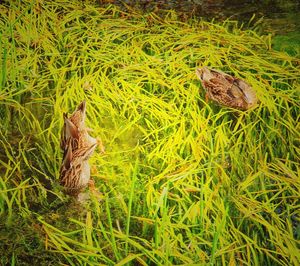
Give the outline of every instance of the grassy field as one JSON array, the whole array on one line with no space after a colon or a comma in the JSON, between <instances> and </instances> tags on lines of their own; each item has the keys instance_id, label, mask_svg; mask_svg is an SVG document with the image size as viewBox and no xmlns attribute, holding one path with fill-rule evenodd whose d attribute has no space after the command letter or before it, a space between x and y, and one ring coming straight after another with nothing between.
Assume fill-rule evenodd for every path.
<instances>
[{"instance_id":1,"label":"grassy field","mask_svg":"<svg viewBox=\"0 0 300 266\"><path fill-rule=\"evenodd\" d=\"M174 12L167 12L163 19L152 14L125 13L113 7L99 8L91 1L49 1L25 1L0 5L0 49L1 53L0 92L0 252L2 265L262 265L300 265L300 206L299 125L300 60L299 53L292 56L287 53L273 50L271 36L259 36L255 30L242 30L236 22L213 23L199 20L180 22ZM72 111L84 98L87 102L87 124L92 130L91 135L102 139L106 152L96 151L90 161L93 167L92 176L101 195L91 194L91 199L86 204L80 204L63 194L58 182L62 154L59 148L60 131L63 125L63 113ZM195 74L195 69L202 66L210 66L245 79L255 90L260 101L258 108L244 112L218 106L205 100L205 94Z\"/></svg>"}]
</instances>

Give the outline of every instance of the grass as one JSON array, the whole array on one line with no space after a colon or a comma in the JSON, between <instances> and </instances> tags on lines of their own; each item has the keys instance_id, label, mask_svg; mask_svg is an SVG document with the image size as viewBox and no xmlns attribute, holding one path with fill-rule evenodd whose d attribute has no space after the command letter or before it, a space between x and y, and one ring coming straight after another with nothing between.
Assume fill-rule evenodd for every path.
<instances>
[{"instance_id":1,"label":"grass","mask_svg":"<svg viewBox=\"0 0 300 266\"><path fill-rule=\"evenodd\" d=\"M29 1L2 4L0 22L1 79L0 98L0 192L0 244L1 263L15 265L265 265L296 265L300 264L299 169L299 55L273 50L271 36L259 36L255 30L242 30L236 22L214 23L196 19L181 23L174 12L166 12L164 19L152 13L144 15L123 12L112 6L100 8L92 1L68 3L60 0L49 2ZM72 111L85 98L87 102L87 124L92 130L91 135L101 137L107 153L96 152L91 159L96 187L102 194L101 200L92 194L89 203L81 206L63 194L58 184L59 170L62 155L59 149L60 130L63 124L62 113ZM203 90L195 74L195 67L210 66L243 78L254 87L261 104L255 109L244 112L221 107L205 101Z\"/></svg>"}]
</instances>

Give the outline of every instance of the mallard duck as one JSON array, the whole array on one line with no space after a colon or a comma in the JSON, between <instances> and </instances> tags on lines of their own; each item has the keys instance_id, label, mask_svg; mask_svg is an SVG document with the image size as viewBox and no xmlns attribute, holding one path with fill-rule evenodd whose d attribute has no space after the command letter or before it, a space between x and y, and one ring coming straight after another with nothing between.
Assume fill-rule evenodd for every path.
<instances>
[{"instance_id":1,"label":"mallard duck","mask_svg":"<svg viewBox=\"0 0 300 266\"><path fill-rule=\"evenodd\" d=\"M64 120L64 125L62 130L60 146L64 153L63 156L62 165L60 169L60 184L63 186L66 193L71 195L78 196L83 189L89 184L90 178L90 166L88 162L89 157L91 156L99 142L101 151L104 149L101 141L92 137L88 134L89 129L85 127L86 107L86 103L84 100L77 108L69 118L67 114L63 114Z\"/></svg>"},{"instance_id":2,"label":"mallard duck","mask_svg":"<svg viewBox=\"0 0 300 266\"><path fill-rule=\"evenodd\" d=\"M76 196L87 186L90 180L90 166L88 160L94 151L97 145L97 143L87 146L78 149L74 151L72 148L72 140L70 136L67 141L67 147L63 159L62 165L60 169L60 183L64 188L66 193Z\"/></svg>"},{"instance_id":3,"label":"mallard duck","mask_svg":"<svg viewBox=\"0 0 300 266\"><path fill-rule=\"evenodd\" d=\"M72 114L69 119L76 127L81 128L85 127L86 109L86 102L84 99L78 106L77 108Z\"/></svg>"},{"instance_id":4,"label":"mallard duck","mask_svg":"<svg viewBox=\"0 0 300 266\"><path fill-rule=\"evenodd\" d=\"M74 123L72 123L70 119L65 116L64 119L64 132L63 136L64 136L61 141L61 146L64 151L66 148L66 139L71 138L71 142L72 150L74 150L85 147L90 146L96 143L97 143L97 139L96 139L92 137L88 134L88 130L85 126L83 127L81 126L80 128L76 127Z\"/></svg>"},{"instance_id":5,"label":"mallard duck","mask_svg":"<svg viewBox=\"0 0 300 266\"><path fill-rule=\"evenodd\" d=\"M72 137L78 141L79 135L78 137L78 133L79 129L84 129L85 127L86 108L86 104L85 100L80 103L76 109L71 115L68 119L68 114L64 113L63 115L64 119L64 124L61 135L61 141L60 146L62 150L65 150L67 138Z\"/></svg>"},{"instance_id":6,"label":"mallard duck","mask_svg":"<svg viewBox=\"0 0 300 266\"><path fill-rule=\"evenodd\" d=\"M218 70L210 69L206 67L196 69L196 74L201 81L202 85L206 92L206 99L211 99L222 105L242 110L246 110L256 105L258 101L255 92L251 86L243 80L236 78Z\"/></svg>"},{"instance_id":7,"label":"mallard duck","mask_svg":"<svg viewBox=\"0 0 300 266\"><path fill-rule=\"evenodd\" d=\"M63 151L67 150L66 149L66 143L67 139L71 137L72 150L73 149L74 150L97 143L97 140L89 135L88 133L89 129L85 127L86 107L86 102L84 101L79 104L77 108L69 118L67 114L65 113L63 114L64 120L64 124L61 136L61 141L60 146Z\"/></svg>"}]
</instances>

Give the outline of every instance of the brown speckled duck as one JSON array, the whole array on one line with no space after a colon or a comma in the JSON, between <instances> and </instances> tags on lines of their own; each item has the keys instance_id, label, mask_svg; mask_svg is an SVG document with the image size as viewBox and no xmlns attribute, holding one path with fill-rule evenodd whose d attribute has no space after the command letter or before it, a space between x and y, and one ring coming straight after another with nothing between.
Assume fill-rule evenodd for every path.
<instances>
[{"instance_id":1,"label":"brown speckled duck","mask_svg":"<svg viewBox=\"0 0 300 266\"><path fill-rule=\"evenodd\" d=\"M196 69L196 74L201 81L202 85L206 92L206 99L210 99L215 101L219 104L225 106L242 110L247 110L255 106L258 101L255 92L251 86L243 80L236 78L218 70L210 69L206 67Z\"/></svg>"},{"instance_id":2,"label":"brown speckled duck","mask_svg":"<svg viewBox=\"0 0 300 266\"><path fill-rule=\"evenodd\" d=\"M62 150L64 151L66 147L66 143L68 138L71 137L73 138L73 145L77 145L79 140L79 133L82 131L86 131L85 125L86 109L86 102L84 101L79 104L77 108L69 118L67 114L65 113L63 114L64 120L64 124L61 136L61 141L60 145ZM73 149L75 148L77 147L73 147Z\"/></svg>"},{"instance_id":3,"label":"brown speckled duck","mask_svg":"<svg viewBox=\"0 0 300 266\"><path fill-rule=\"evenodd\" d=\"M97 143L92 144L92 145L80 148L73 151L71 143L71 138L69 138L67 142L67 146L60 171L60 183L64 188L66 193L71 195L76 196L89 184L90 178L90 166L88 160L94 151L97 145Z\"/></svg>"},{"instance_id":4,"label":"brown speckled duck","mask_svg":"<svg viewBox=\"0 0 300 266\"><path fill-rule=\"evenodd\" d=\"M85 125L86 109L86 102L82 101L72 115L68 118L67 114L63 114L64 120L64 124L61 136L61 141L60 146L64 153L63 158L62 165L60 169L60 183L64 188L66 193L76 196L89 184L90 178L90 168L88 160L94 151L97 145L97 140L88 134L88 130Z\"/></svg>"}]
</instances>

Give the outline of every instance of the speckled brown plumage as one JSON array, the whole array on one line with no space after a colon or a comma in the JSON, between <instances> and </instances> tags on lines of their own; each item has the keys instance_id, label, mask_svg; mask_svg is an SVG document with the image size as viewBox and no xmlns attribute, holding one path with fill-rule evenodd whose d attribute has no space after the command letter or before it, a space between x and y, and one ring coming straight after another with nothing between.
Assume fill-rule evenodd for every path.
<instances>
[{"instance_id":1,"label":"speckled brown plumage","mask_svg":"<svg viewBox=\"0 0 300 266\"><path fill-rule=\"evenodd\" d=\"M73 195L79 194L81 190L87 186L90 178L90 168L88 160L94 151L97 145L96 143L92 144L93 145L88 146L72 151L71 138L69 138L67 142L67 148L65 153L60 171L60 184L64 187L66 192Z\"/></svg>"},{"instance_id":2,"label":"speckled brown plumage","mask_svg":"<svg viewBox=\"0 0 300 266\"><path fill-rule=\"evenodd\" d=\"M65 150L67 138L71 137L76 140L79 141L79 131L81 131L85 130L85 126L86 108L86 103L87 102L83 101L78 106L74 112L73 112L69 118L67 114L65 113L63 114L64 120L64 124L61 135L61 141L60 146L62 150ZM74 145L76 145L76 141L74 141Z\"/></svg>"},{"instance_id":3,"label":"speckled brown plumage","mask_svg":"<svg viewBox=\"0 0 300 266\"><path fill-rule=\"evenodd\" d=\"M251 108L256 105L258 101L255 92L251 86L243 80L236 78L218 70L210 69L206 67L196 69L196 74L201 81L202 85L206 92L206 98L213 100L218 103L225 106L242 110L246 110Z\"/></svg>"},{"instance_id":4,"label":"speckled brown plumage","mask_svg":"<svg viewBox=\"0 0 300 266\"><path fill-rule=\"evenodd\" d=\"M67 114L63 114L64 124L61 136L61 141L60 146L64 153L62 163L60 170L60 183L64 188L65 192L72 195L77 195L88 185L90 178L90 168L88 160L94 151L97 145L97 140L88 134L88 130L85 125L86 109L86 103L84 100L77 108L69 118Z\"/></svg>"}]
</instances>

